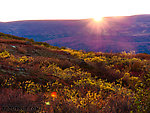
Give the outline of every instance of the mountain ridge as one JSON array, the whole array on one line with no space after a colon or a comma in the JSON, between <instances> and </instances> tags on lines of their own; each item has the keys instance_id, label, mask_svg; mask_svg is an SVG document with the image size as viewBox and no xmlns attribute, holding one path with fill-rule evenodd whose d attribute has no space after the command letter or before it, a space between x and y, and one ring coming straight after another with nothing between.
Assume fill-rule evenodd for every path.
<instances>
[{"instance_id":1,"label":"mountain ridge","mask_svg":"<svg viewBox=\"0 0 150 113\"><path fill-rule=\"evenodd\" d=\"M150 44L149 46L150 38L150 19L149 21L150 15L133 15L135 16L115 17L104 17L102 22L105 24L102 24L100 28L96 28L96 24L101 24L99 23L93 23L93 19L73 20L39 20L33 21L35 20L20 21L4 23L0 23L0 31L4 33L24 37L32 38L36 41L40 41L47 42L52 45L61 47L62 46L79 50L81 49L87 51L94 51L109 52L111 51L115 53L116 52L127 51L136 51L136 53L146 53L150 54ZM133 42L139 42L135 44L133 43L128 43L132 41ZM122 45L122 41L124 42L123 47ZM141 42L145 42L145 44L143 43L139 43ZM104 48L108 48L106 49L104 51ZM98 32L98 34L95 33ZM96 29L93 28L95 27ZM106 41L109 40L108 42Z\"/></svg>"}]
</instances>

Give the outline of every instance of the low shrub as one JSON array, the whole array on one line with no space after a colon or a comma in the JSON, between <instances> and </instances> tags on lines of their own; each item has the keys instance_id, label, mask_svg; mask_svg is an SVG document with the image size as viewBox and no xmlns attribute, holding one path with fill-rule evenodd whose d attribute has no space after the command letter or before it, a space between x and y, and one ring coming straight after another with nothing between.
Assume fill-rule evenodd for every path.
<instances>
[{"instance_id":1,"label":"low shrub","mask_svg":"<svg viewBox=\"0 0 150 113\"><path fill-rule=\"evenodd\" d=\"M23 94L22 90L20 89L14 89L8 88L10 89L5 88L1 90L0 93L0 111L7 112L20 112L22 111L32 113L40 110L41 109L41 105L43 104L42 100L41 95L33 95L25 93Z\"/></svg>"}]
</instances>

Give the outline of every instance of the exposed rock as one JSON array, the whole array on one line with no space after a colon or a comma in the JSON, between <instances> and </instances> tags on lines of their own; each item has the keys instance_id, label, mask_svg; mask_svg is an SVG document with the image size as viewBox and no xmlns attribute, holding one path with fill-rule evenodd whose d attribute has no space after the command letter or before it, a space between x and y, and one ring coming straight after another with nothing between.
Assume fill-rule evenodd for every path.
<instances>
[{"instance_id":1,"label":"exposed rock","mask_svg":"<svg viewBox=\"0 0 150 113\"><path fill-rule=\"evenodd\" d=\"M11 47L16 48L18 47L11 45L10 44Z\"/></svg>"}]
</instances>

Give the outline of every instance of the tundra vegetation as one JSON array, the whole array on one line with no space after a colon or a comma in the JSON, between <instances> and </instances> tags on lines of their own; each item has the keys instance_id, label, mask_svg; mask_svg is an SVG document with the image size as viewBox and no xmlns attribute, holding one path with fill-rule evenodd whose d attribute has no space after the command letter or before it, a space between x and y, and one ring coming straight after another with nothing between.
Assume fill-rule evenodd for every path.
<instances>
[{"instance_id":1,"label":"tundra vegetation","mask_svg":"<svg viewBox=\"0 0 150 113\"><path fill-rule=\"evenodd\" d=\"M31 113L35 112L42 113L48 112L49 113L148 113L150 109L150 55L142 53L136 54L133 52L126 53L125 51L121 53L113 53L91 52L79 51L65 48L65 47L60 48L41 42L34 42L34 40L0 33L0 102L0 111L3 111L4 113L11 112L16 112Z\"/></svg>"}]
</instances>

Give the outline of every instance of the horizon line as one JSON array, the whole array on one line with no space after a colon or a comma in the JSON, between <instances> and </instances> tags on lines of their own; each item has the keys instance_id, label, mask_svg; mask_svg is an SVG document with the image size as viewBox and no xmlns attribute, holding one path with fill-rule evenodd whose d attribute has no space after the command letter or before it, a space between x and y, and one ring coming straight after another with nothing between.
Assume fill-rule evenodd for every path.
<instances>
[{"instance_id":1,"label":"horizon line","mask_svg":"<svg viewBox=\"0 0 150 113\"><path fill-rule=\"evenodd\" d=\"M70 19L72 18L68 19L70 18L66 19L68 18L64 19L60 18L61 19L56 18L56 19L51 18L53 19L24 19L20 20L22 19L18 20L6 21L1 21L0 19L0 23L6 23L13 22L26 21L62 21L75 20L85 20L94 19L92 17L90 18L74 18ZM134 14L136 15L132 15L118 16L103 16L103 18L116 17L128 17L132 16L145 15L150 15L150 14Z\"/></svg>"}]
</instances>

